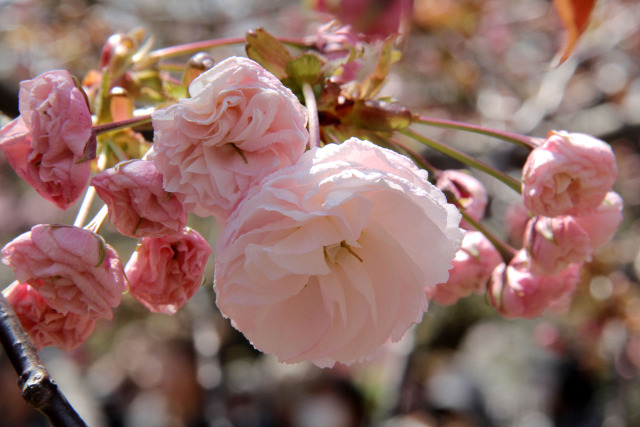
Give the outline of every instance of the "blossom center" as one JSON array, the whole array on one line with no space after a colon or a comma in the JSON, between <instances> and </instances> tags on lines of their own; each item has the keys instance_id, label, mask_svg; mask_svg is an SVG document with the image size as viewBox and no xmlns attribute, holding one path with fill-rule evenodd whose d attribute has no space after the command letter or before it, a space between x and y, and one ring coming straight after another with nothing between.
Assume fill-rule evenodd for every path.
<instances>
[{"instance_id":1,"label":"blossom center","mask_svg":"<svg viewBox=\"0 0 640 427\"><path fill-rule=\"evenodd\" d=\"M338 263L340 257L345 254L353 256L361 262L365 262L350 245L344 240L340 241L342 242L322 247L325 259L329 263Z\"/></svg>"}]
</instances>

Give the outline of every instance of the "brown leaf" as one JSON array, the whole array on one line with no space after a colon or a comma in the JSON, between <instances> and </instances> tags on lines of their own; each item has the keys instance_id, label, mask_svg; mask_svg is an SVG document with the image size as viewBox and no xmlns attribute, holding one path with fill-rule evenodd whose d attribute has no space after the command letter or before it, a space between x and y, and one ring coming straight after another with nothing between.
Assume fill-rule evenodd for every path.
<instances>
[{"instance_id":1,"label":"brown leaf","mask_svg":"<svg viewBox=\"0 0 640 427\"><path fill-rule=\"evenodd\" d=\"M569 57L575 46L578 40L586 28L592 11L597 0L553 0L554 5L558 14L562 21L566 31L566 36L565 44L560 54L559 64L561 64Z\"/></svg>"}]
</instances>

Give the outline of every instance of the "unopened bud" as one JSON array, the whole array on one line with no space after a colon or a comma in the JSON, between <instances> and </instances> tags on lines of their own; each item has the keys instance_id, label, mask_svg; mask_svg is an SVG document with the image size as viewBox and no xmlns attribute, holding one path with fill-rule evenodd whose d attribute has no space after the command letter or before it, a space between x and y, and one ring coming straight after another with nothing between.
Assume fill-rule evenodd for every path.
<instances>
[{"instance_id":1,"label":"unopened bud","mask_svg":"<svg viewBox=\"0 0 640 427\"><path fill-rule=\"evenodd\" d=\"M113 73L117 73L117 70L125 63L127 58L131 56L137 50L137 44L134 39L125 34L119 33L110 36L103 47L99 63L99 69L102 70L105 66Z\"/></svg>"},{"instance_id":2,"label":"unopened bud","mask_svg":"<svg viewBox=\"0 0 640 427\"><path fill-rule=\"evenodd\" d=\"M126 90L120 87L114 87L110 92L109 96L110 104L109 104L111 116L113 121L121 121L133 117L134 105Z\"/></svg>"},{"instance_id":3,"label":"unopened bud","mask_svg":"<svg viewBox=\"0 0 640 427\"><path fill-rule=\"evenodd\" d=\"M211 68L215 65L215 61L212 56L204 52L200 52L192 56L189 60L186 66L182 79L183 84L188 87L192 81L205 71Z\"/></svg>"}]
</instances>

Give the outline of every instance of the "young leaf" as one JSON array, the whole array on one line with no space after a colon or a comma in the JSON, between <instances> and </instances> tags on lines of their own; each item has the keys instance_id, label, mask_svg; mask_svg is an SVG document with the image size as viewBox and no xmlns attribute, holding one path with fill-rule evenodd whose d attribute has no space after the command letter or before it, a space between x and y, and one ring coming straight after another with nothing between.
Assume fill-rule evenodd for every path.
<instances>
[{"instance_id":1,"label":"young leaf","mask_svg":"<svg viewBox=\"0 0 640 427\"><path fill-rule=\"evenodd\" d=\"M246 34L247 44L245 48L248 57L261 65L281 80L287 77L286 68L288 62L293 59L283 44L262 28L254 29Z\"/></svg>"},{"instance_id":2,"label":"young leaf","mask_svg":"<svg viewBox=\"0 0 640 427\"><path fill-rule=\"evenodd\" d=\"M590 16L595 4L596 0L554 0L553 2L558 14L561 19L566 32L565 39L565 44L560 54L559 63L560 65L569 57L581 35L585 30L589 21Z\"/></svg>"}]
</instances>

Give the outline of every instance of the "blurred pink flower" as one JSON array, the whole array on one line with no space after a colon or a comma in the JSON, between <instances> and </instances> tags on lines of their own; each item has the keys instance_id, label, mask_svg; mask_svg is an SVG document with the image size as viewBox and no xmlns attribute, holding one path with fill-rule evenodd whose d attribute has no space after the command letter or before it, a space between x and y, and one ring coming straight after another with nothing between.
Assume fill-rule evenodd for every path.
<instances>
[{"instance_id":1,"label":"blurred pink flower","mask_svg":"<svg viewBox=\"0 0 640 427\"><path fill-rule=\"evenodd\" d=\"M366 34L374 39L387 37L389 35L400 32L404 23L410 18L413 8L413 0L397 0L389 1L367 0L310 0L311 7L320 12L327 12L332 14L338 18L341 22L351 25L358 31Z\"/></svg>"},{"instance_id":2,"label":"blurred pink flower","mask_svg":"<svg viewBox=\"0 0 640 427\"><path fill-rule=\"evenodd\" d=\"M552 218L541 216L532 218L527 225L523 245L528 251L531 256L531 270L537 274L546 275L553 275L568 267L572 263L583 263L591 260L593 251L590 245L590 239L588 234L574 217L567 215L563 215Z\"/></svg>"},{"instance_id":3,"label":"blurred pink flower","mask_svg":"<svg viewBox=\"0 0 640 427\"><path fill-rule=\"evenodd\" d=\"M588 233L590 240L590 248L595 251L609 242L617 230L623 219L622 211L623 207L623 201L620 195L614 192L609 192L603 201L593 213L575 218L578 224Z\"/></svg>"},{"instance_id":4,"label":"blurred pink flower","mask_svg":"<svg viewBox=\"0 0 640 427\"><path fill-rule=\"evenodd\" d=\"M101 236L84 229L63 225L41 225L34 226L31 230L17 237L2 249L3 262L13 268L18 281L29 284L42 295L49 305L62 314L72 313L93 318L112 318L112 308L119 305L122 294L126 289L121 262L115 250L104 242Z\"/></svg>"},{"instance_id":5,"label":"blurred pink flower","mask_svg":"<svg viewBox=\"0 0 640 427\"><path fill-rule=\"evenodd\" d=\"M576 263L569 265L565 270L553 275L536 275L531 272L529 259L525 249L517 253L507 267L504 263L495 268L489 283L489 294L491 303L502 316L508 318L534 318L540 316L544 310L566 302L570 295L575 291L580 275L580 264Z\"/></svg>"},{"instance_id":6,"label":"blurred pink flower","mask_svg":"<svg viewBox=\"0 0 640 427\"><path fill-rule=\"evenodd\" d=\"M47 304L46 300L31 286L23 283L15 282L3 292L6 298L13 308L19 320L36 347L40 350L47 346L55 346L65 351L69 351L81 345L93 333L96 323L95 318L73 313L62 314Z\"/></svg>"},{"instance_id":7,"label":"blurred pink flower","mask_svg":"<svg viewBox=\"0 0 640 427\"><path fill-rule=\"evenodd\" d=\"M116 227L121 234L133 237L159 237L167 235L180 233L187 223L187 213L182 204L174 194L167 193L162 186L162 176L151 161L139 160L134 160L121 163L93 177L91 183L95 188L98 195L108 207L110 220Z\"/></svg>"},{"instance_id":8,"label":"blurred pink flower","mask_svg":"<svg viewBox=\"0 0 640 427\"><path fill-rule=\"evenodd\" d=\"M611 189L617 177L617 168L614 154L609 145L591 136L582 134L551 131L545 141L531 152L523 169L522 195L525 206L535 215L553 217L559 215L584 215L598 207L606 195Z\"/></svg>"},{"instance_id":9,"label":"blurred pink flower","mask_svg":"<svg viewBox=\"0 0 640 427\"><path fill-rule=\"evenodd\" d=\"M54 203L62 209L68 208L80 197L89 180L91 159L95 157L95 136L92 131L91 113L82 90L76 87L73 80L67 71L58 70L41 74L33 79L21 82L19 96L19 108L21 115L0 129L0 147L4 152L9 162L18 175L32 186L44 198Z\"/></svg>"},{"instance_id":10,"label":"blurred pink flower","mask_svg":"<svg viewBox=\"0 0 640 427\"><path fill-rule=\"evenodd\" d=\"M307 119L306 109L289 89L270 73L254 61L239 57L231 57L221 62L195 79L189 87L190 98L180 99L179 103L153 112L154 145L149 157L164 176L164 188L180 197L188 210L202 216L214 215L223 223L252 185L271 172L294 164L305 150L309 135L305 127Z\"/></svg>"},{"instance_id":11,"label":"blurred pink flower","mask_svg":"<svg viewBox=\"0 0 640 427\"><path fill-rule=\"evenodd\" d=\"M330 60L338 59L348 57L352 49L358 49L362 48L362 43L358 35L350 25L343 25L337 21L331 21L318 28L315 35L308 40L316 45L314 46Z\"/></svg>"},{"instance_id":12,"label":"blurred pink flower","mask_svg":"<svg viewBox=\"0 0 640 427\"><path fill-rule=\"evenodd\" d=\"M147 237L143 238L127 264L125 270L130 286L130 294L151 311L168 314L173 314L180 308L194 295L201 285L205 267L212 250L204 238L194 230L184 228L181 234L157 238Z\"/></svg>"},{"instance_id":13,"label":"blurred pink flower","mask_svg":"<svg viewBox=\"0 0 640 427\"><path fill-rule=\"evenodd\" d=\"M461 298L466 297L474 293L482 294L486 291L487 283L493 271L502 261L502 257L490 241L480 231L467 231L462 241L462 246L453 259L448 281L426 289L427 297L442 305L451 305Z\"/></svg>"},{"instance_id":14,"label":"blurred pink flower","mask_svg":"<svg viewBox=\"0 0 640 427\"><path fill-rule=\"evenodd\" d=\"M471 218L477 221L481 221L484 217L485 211L488 201L487 191L482 183L468 173L462 170L445 170L437 176L436 186L444 192L450 192L456 199L459 204ZM465 229L475 230L472 226L463 219L460 226Z\"/></svg>"},{"instance_id":15,"label":"blurred pink flower","mask_svg":"<svg viewBox=\"0 0 640 427\"><path fill-rule=\"evenodd\" d=\"M458 228L460 214L453 205L447 203L444 194L428 181L426 172L417 168L407 157L352 137L341 145L332 144L306 152L296 165L271 174L253 188L231 217L218 242L214 284L217 304L223 314L261 351L278 355L279 361L292 363L308 360L322 367L331 366L336 362L349 363L370 358L387 340L398 341L413 323L420 321L427 305L424 287L447 281L451 261L460 247L463 231Z\"/></svg>"}]
</instances>

